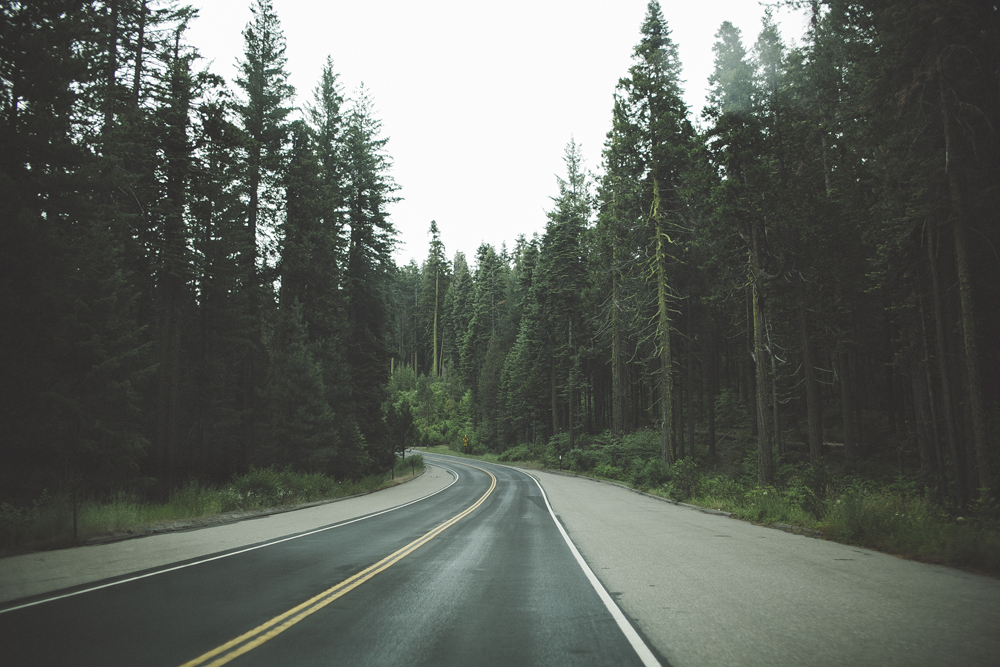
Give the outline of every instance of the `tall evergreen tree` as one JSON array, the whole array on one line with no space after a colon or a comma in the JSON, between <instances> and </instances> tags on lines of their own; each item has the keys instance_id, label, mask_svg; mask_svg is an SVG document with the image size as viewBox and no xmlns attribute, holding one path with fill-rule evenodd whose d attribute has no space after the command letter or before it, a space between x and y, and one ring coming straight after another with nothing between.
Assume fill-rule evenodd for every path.
<instances>
[{"instance_id":1,"label":"tall evergreen tree","mask_svg":"<svg viewBox=\"0 0 1000 667\"><path fill-rule=\"evenodd\" d=\"M236 81L246 98L237 109L249 143L244 184L248 201L246 234L241 254L244 270L244 289L248 294L252 322L258 327L265 309L265 302L273 259L281 200L280 180L286 159L287 121L294 89L287 81L285 40L271 0L255 0L250 9L253 17L244 30L244 55L238 64L240 73ZM244 458L258 445L256 432L258 377L264 369L262 331L251 331L249 346L241 364L243 379L241 402L244 418L242 447Z\"/></svg>"},{"instance_id":2,"label":"tall evergreen tree","mask_svg":"<svg viewBox=\"0 0 1000 667\"><path fill-rule=\"evenodd\" d=\"M382 411L389 368L387 301L393 267L391 256L396 232L385 208L396 199L393 193L398 189L390 174L391 160L384 150L388 139L381 136L381 123L375 118L371 99L363 87L358 93L348 118L344 144L345 164L346 217L350 232L344 290L346 300L349 331L346 345L352 385L352 414L369 447L369 453L378 467L386 467L392 463L389 449L374 447L384 445Z\"/></svg>"},{"instance_id":3,"label":"tall evergreen tree","mask_svg":"<svg viewBox=\"0 0 1000 667\"><path fill-rule=\"evenodd\" d=\"M649 261L656 288L656 317L655 340L660 412L661 456L669 464L673 459L673 405L670 301L675 292L668 275L669 265L673 260L673 237L681 227L682 202L679 191L693 133L681 95L680 82L680 60L658 2L650 0L641 30L642 37L633 54L634 64L619 84L623 103L615 107L621 118L616 124L626 136L632 135L635 149L639 151L644 168L641 190L637 193L640 198L639 208L647 220L646 230L653 247Z\"/></svg>"},{"instance_id":4,"label":"tall evergreen tree","mask_svg":"<svg viewBox=\"0 0 1000 667\"><path fill-rule=\"evenodd\" d=\"M422 347L426 350L424 355L425 365L430 361L429 371L432 376L440 376L442 356L441 350L443 345L441 321L441 315L445 297L450 283L450 270L445 254L445 248L440 236L436 221L431 221L429 231L431 238L428 256L423 265L418 309L421 334L425 343Z\"/></svg>"}]
</instances>

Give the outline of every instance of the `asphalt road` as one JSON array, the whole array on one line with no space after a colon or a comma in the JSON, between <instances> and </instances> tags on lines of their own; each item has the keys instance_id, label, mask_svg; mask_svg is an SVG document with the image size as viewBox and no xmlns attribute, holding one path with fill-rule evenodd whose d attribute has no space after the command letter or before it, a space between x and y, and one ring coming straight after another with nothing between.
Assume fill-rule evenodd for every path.
<instances>
[{"instance_id":1,"label":"asphalt road","mask_svg":"<svg viewBox=\"0 0 1000 667\"><path fill-rule=\"evenodd\" d=\"M254 549L237 548L229 555L160 567L110 585L55 599L33 598L29 607L9 602L0 612L0 662L4 665L218 665L230 662L235 665L636 665L655 661L602 589L596 588L550 513L543 492L531 477L509 468L480 464L474 467L428 455L425 460L455 472L457 481L434 495L394 510L307 531L297 538L268 541Z\"/></svg>"},{"instance_id":2,"label":"asphalt road","mask_svg":"<svg viewBox=\"0 0 1000 667\"><path fill-rule=\"evenodd\" d=\"M522 471L481 463L470 469L453 457L425 456L437 463L415 481L365 497L222 527L143 538L120 543L0 559L0 665L212 665L231 658L234 665L378 664L608 665L639 664L636 630L652 649L645 664L686 666L1000 666L1000 580L783 532L666 503L611 484L537 471ZM71 596L20 608L68 592ZM547 511L548 502L559 518L557 525ZM608 590L618 605L603 603ZM591 573L576 560L581 551ZM603 588L588 583L595 572Z\"/></svg>"}]
</instances>

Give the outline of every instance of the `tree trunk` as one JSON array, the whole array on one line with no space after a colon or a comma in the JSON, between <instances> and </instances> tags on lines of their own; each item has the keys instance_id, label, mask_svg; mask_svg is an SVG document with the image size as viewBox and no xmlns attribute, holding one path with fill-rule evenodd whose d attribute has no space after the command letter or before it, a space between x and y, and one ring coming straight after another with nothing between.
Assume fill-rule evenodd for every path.
<instances>
[{"instance_id":1,"label":"tree trunk","mask_svg":"<svg viewBox=\"0 0 1000 667\"><path fill-rule=\"evenodd\" d=\"M750 352L746 386L747 390L745 398L751 409L751 437L759 439L759 417L757 407L758 397L757 388L758 384L757 375L755 328L757 315L756 310L756 284L748 291L747 298L747 348Z\"/></svg>"},{"instance_id":2,"label":"tree trunk","mask_svg":"<svg viewBox=\"0 0 1000 667\"><path fill-rule=\"evenodd\" d=\"M937 356L942 392L942 402L944 410L948 445L952 460L955 482L955 498L960 507L964 507L968 499L968 494L965 476L964 457L958 441L950 379L950 372L947 362L947 349L945 333L943 297L941 292L936 249L938 245L937 234L932 218L928 218L927 238L928 260L932 283L932 291L934 307Z\"/></svg>"},{"instance_id":3,"label":"tree trunk","mask_svg":"<svg viewBox=\"0 0 1000 667\"><path fill-rule=\"evenodd\" d=\"M939 80L945 138L945 169L948 181L950 217L953 228L961 310L961 320L969 395L969 407L972 425L974 449L982 499L987 499L994 486L991 464L991 453L989 449L979 367L979 361L971 271L968 264L965 215L956 159L952 152L951 123L943 73L939 73Z\"/></svg>"},{"instance_id":4,"label":"tree trunk","mask_svg":"<svg viewBox=\"0 0 1000 667\"><path fill-rule=\"evenodd\" d=\"M550 360L550 401L552 436L556 435L559 431L559 412L556 377L556 356L554 352L554 345L550 346L553 351Z\"/></svg>"},{"instance_id":5,"label":"tree trunk","mask_svg":"<svg viewBox=\"0 0 1000 667\"><path fill-rule=\"evenodd\" d=\"M928 403L928 390L926 384L926 372L922 364L922 358L915 325L911 324L907 327L910 345L910 371L913 399L913 423L915 436L918 448L921 467L921 471L928 480L932 479L935 474L935 460L932 449L930 410Z\"/></svg>"},{"instance_id":6,"label":"tree trunk","mask_svg":"<svg viewBox=\"0 0 1000 667\"><path fill-rule=\"evenodd\" d=\"M618 264L618 249L616 240L614 254L615 265L612 271L612 375L611 397L612 429L613 434L619 436L625 433L626 394L624 360L623 349L623 336L620 313L621 285Z\"/></svg>"},{"instance_id":7,"label":"tree trunk","mask_svg":"<svg viewBox=\"0 0 1000 667\"><path fill-rule=\"evenodd\" d=\"M783 457L786 453L782 435L781 424L780 405L777 394L777 377L776 356L773 351L773 346L769 326L764 326L767 334L768 352L771 373L769 381L771 389L772 413L773 421L772 428L774 444L778 456Z\"/></svg>"},{"instance_id":8,"label":"tree trunk","mask_svg":"<svg viewBox=\"0 0 1000 667\"><path fill-rule=\"evenodd\" d=\"M666 273L667 255L667 238L659 210L660 202L660 193L659 180L654 177L654 189L653 218L655 223L656 243L656 256L657 302L658 306L657 343L659 354L660 367L659 371L661 415L661 458L668 465L673 464L672 421L672 412L671 408L673 400L671 365L670 319L667 301L667 277Z\"/></svg>"},{"instance_id":9,"label":"tree trunk","mask_svg":"<svg viewBox=\"0 0 1000 667\"><path fill-rule=\"evenodd\" d=\"M439 368L439 364L437 340L438 338L437 332L438 312L439 290L439 272L437 266L435 269L435 296L433 322L433 338L432 342L433 348L433 355L432 359L433 367L432 373L434 377L440 376Z\"/></svg>"},{"instance_id":10,"label":"tree trunk","mask_svg":"<svg viewBox=\"0 0 1000 667\"><path fill-rule=\"evenodd\" d=\"M692 312L694 306L689 302L688 306L687 329L687 361L686 394L687 430L690 453L693 457L695 453L695 447L694 432L695 428L694 409L694 391L693 387L694 379L694 343L693 320Z\"/></svg>"},{"instance_id":11,"label":"tree trunk","mask_svg":"<svg viewBox=\"0 0 1000 667\"><path fill-rule=\"evenodd\" d=\"M764 278L761 246L763 242L761 224L755 221L752 225L751 254L753 334L755 366L756 370L756 408L758 439L758 481L761 486L774 485L774 465L771 428L768 403L772 378L768 377L767 351L763 297L763 288Z\"/></svg>"},{"instance_id":12,"label":"tree trunk","mask_svg":"<svg viewBox=\"0 0 1000 667\"><path fill-rule=\"evenodd\" d=\"M685 425L686 427L685 414L686 382L678 382L678 394L676 404L676 446L677 458L680 459L687 457L685 434Z\"/></svg>"},{"instance_id":13,"label":"tree trunk","mask_svg":"<svg viewBox=\"0 0 1000 667\"><path fill-rule=\"evenodd\" d=\"M844 448L845 466L849 470L854 466L856 457L855 444L854 421L853 417L854 403L850 373L850 363L849 352L844 344L840 344L837 354L837 364L840 383L842 415Z\"/></svg>"},{"instance_id":14,"label":"tree trunk","mask_svg":"<svg viewBox=\"0 0 1000 667\"><path fill-rule=\"evenodd\" d=\"M804 293L804 287L800 281L798 289L798 302L799 318L806 399L808 430L808 446L811 465L818 465L821 458L823 438L822 427L822 407L820 394L815 371L815 364L809 327L806 312Z\"/></svg>"},{"instance_id":15,"label":"tree trunk","mask_svg":"<svg viewBox=\"0 0 1000 667\"><path fill-rule=\"evenodd\" d=\"M717 327L714 318L710 320L709 341L709 349L707 357L708 366L707 373L707 391L708 395L706 400L708 421L708 451L709 457L714 457L716 452L715 405L715 400L719 390L719 374L717 348Z\"/></svg>"},{"instance_id":16,"label":"tree trunk","mask_svg":"<svg viewBox=\"0 0 1000 667\"><path fill-rule=\"evenodd\" d=\"M938 488L940 494L947 494L947 481L940 435L940 422L937 413L933 379L929 354L929 347L926 328L926 320L922 296L919 300L919 311L921 331L921 357L931 421L931 429L930 433L933 453L935 457Z\"/></svg>"}]
</instances>

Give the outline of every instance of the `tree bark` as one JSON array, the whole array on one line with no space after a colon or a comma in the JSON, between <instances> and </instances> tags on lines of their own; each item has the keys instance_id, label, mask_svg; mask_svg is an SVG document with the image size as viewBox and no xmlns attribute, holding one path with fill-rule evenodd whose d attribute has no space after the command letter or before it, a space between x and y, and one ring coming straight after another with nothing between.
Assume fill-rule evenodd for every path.
<instances>
[{"instance_id":1,"label":"tree bark","mask_svg":"<svg viewBox=\"0 0 1000 667\"><path fill-rule=\"evenodd\" d=\"M818 464L821 458L823 438L822 427L822 407L820 394L815 371L815 363L808 320L806 314L804 287L800 281L798 289L798 306L807 412L808 432L808 446L810 462L814 466Z\"/></svg>"},{"instance_id":2,"label":"tree bark","mask_svg":"<svg viewBox=\"0 0 1000 667\"><path fill-rule=\"evenodd\" d=\"M840 344L837 354L837 365L840 384L845 465L848 470L852 469L856 461L856 448L853 413L854 409L854 399L850 371L850 354L845 345Z\"/></svg>"},{"instance_id":3,"label":"tree bark","mask_svg":"<svg viewBox=\"0 0 1000 667\"><path fill-rule=\"evenodd\" d=\"M707 357L708 366L707 389L708 396L706 402L708 421L708 452L710 457L714 457L716 452L715 407L715 400L719 390L719 374L717 352L717 329L714 319L711 319L709 335L709 349Z\"/></svg>"},{"instance_id":4,"label":"tree bark","mask_svg":"<svg viewBox=\"0 0 1000 667\"><path fill-rule=\"evenodd\" d=\"M942 391L942 403L944 408L948 446L951 454L955 479L955 500L963 508L968 501L968 495L964 465L964 457L958 442L949 370L947 362L947 349L945 333L943 297L941 291L936 249L938 245L936 229L932 218L928 218L927 240L928 260L931 277L935 319L937 358Z\"/></svg>"},{"instance_id":5,"label":"tree bark","mask_svg":"<svg viewBox=\"0 0 1000 667\"><path fill-rule=\"evenodd\" d=\"M919 312L921 331L921 365L923 369L931 422L931 428L930 432L932 448L935 458L939 494L947 494L947 478L945 472L944 458L941 446L940 429L940 423L937 413L933 379L932 375L926 327L926 320L922 296L919 300Z\"/></svg>"},{"instance_id":6,"label":"tree bark","mask_svg":"<svg viewBox=\"0 0 1000 667\"><path fill-rule=\"evenodd\" d=\"M612 377L611 395L612 433L619 436L625 434L626 408L626 392L623 347L623 335L621 323L620 308L621 291L618 258L618 242L616 238L614 253L614 267L612 271Z\"/></svg>"},{"instance_id":7,"label":"tree bark","mask_svg":"<svg viewBox=\"0 0 1000 667\"><path fill-rule=\"evenodd\" d=\"M775 470L772 443L771 423L769 419L769 405L770 383L774 379L769 377L768 352L766 342L763 287L764 279L762 248L763 225L757 220L751 223L751 248L752 300L754 359L756 370L756 406L758 449L758 481L761 486L773 485L775 478Z\"/></svg>"},{"instance_id":8,"label":"tree bark","mask_svg":"<svg viewBox=\"0 0 1000 667\"><path fill-rule=\"evenodd\" d=\"M667 301L667 279L666 274L667 252L666 246L667 238L659 210L660 202L660 188L658 179L654 177L654 191L653 216L655 224L656 242L656 268L658 313L657 342L659 350L660 372L661 440L661 458L668 465L673 464L672 421L672 405L673 399L671 365L670 319Z\"/></svg>"},{"instance_id":9,"label":"tree bark","mask_svg":"<svg viewBox=\"0 0 1000 667\"><path fill-rule=\"evenodd\" d=\"M694 432L695 428L694 409L694 355L693 306L689 299L687 318L687 340L686 344L687 350L687 360L686 394L687 430L690 453L693 457L695 453L695 447Z\"/></svg>"},{"instance_id":10,"label":"tree bark","mask_svg":"<svg viewBox=\"0 0 1000 667\"><path fill-rule=\"evenodd\" d=\"M437 333L439 292L439 269L435 266L435 300L434 304L432 344L433 346L433 357L432 361L433 365L433 376L437 378L440 374L439 367L438 347L437 343L438 337Z\"/></svg>"},{"instance_id":11,"label":"tree bark","mask_svg":"<svg viewBox=\"0 0 1000 667\"><path fill-rule=\"evenodd\" d=\"M975 457L982 499L987 499L996 481L992 478L991 455L988 442L981 380L979 372L979 360L971 272L968 263L965 216L956 160L952 150L951 123L944 76L941 72L939 78L945 137L945 168L949 189L949 205L954 237L956 262L961 308L961 319L969 396L969 408L971 416Z\"/></svg>"}]
</instances>

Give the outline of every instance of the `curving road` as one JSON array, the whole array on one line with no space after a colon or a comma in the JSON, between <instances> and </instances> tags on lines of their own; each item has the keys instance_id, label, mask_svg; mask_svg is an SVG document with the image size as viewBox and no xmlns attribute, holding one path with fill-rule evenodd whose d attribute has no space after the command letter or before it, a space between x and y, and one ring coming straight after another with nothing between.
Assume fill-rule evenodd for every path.
<instances>
[{"instance_id":1,"label":"curving road","mask_svg":"<svg viewBox=\"0 0 1000 667\"><path fill-rule=\"evenodd\" d=\"M449 486L421 500L281 539L153 570L96 588L74 590L72 595L10 603L0 610L0 643L3 665L185 665L428 665L656 665L656 660L593 577L553 517L540 486L531 477L514 469L482 463L474 466L429 454L425 460L449 471L456 478Z\"/></svg>"},{"instance_id":2,"label":"curving road","mask_svg":"<svg viewBox=\"0 0 1000 667\"><path fill-rule=\"evenodd\" d=\"M608 483L428 454L429 471L405 485L350 500L211 529L161 535L119 543L0 559L0 665L353 665L357 664L622 665L781 667L858 665L916 667L1000 665L1000 579L909 561L859 548L791 534L677 506Z\"/></svg>"}]
</instances>

